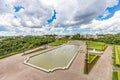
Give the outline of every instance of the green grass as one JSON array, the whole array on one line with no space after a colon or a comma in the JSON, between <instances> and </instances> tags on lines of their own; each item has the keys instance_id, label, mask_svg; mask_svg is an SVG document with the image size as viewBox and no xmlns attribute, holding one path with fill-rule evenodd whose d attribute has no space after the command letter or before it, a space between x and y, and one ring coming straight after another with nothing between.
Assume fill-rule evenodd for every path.
<instances>
[{"instance_id":1,"label":"green grass","mask_svg":"<svg viewBox=\"0 0 120 80\"><path fill-rule=\"evenodd\" d=\"M106 49L107 45L105 43L101 42L99 42L87 41L88 48L87 46L88 50L95 50L93 49L100 51L104 51Z\"/></svg>"},{"instance_id":2,"label":"green grass","mask_svg":"<svg viewBox=\"0 0 120 80\"><path fill-rule=\"evenodd\" d=\"M117 72L113 72L113 79L111 80L118 80Z\"/></svg>"},{"instance_id":3,"label":"green grass","mask_svg":"<svg viewBox=\"0 0 120 80\"><path fill-rule=\"evenodd\" d=\"M115 46L114 48L115 52L114 50L115 53L114 57L115 55L115 61L114 61L116 66L120 66L120 48L119 50L118 46Z\"/></svg>"},{"instance_id":4,"label":"green grass","mask_svg":"<svg viewBox=\"0 0 120 80\"><path fill-rule=\"evenodd\" d=\"M105 43L101 42L89 41L87 41L88 46L89 45L93 44L94 45L105 45Z\"/></svg>"},{"instance_id":5,"label":"green grass","mask_svg":"<svg viewBox=\"0 0 120 80\"><path fill-rule=\"evenodd\" d=\"M106 47L105 45L103 46L88 46L89 51L90 50L95 50L93 49L100 51L104 51Z\"/></svg>"},{"instance_id":6,"label":"green grass","mask_svg":"<svg viewBox=\"0 0 120 80\"><path fill-rule=\"evenodd\" d=\"M54 42L49 45L51 46L58 46L68 42L68 39L59 39Z\"/></svg>"},{"instance_id":7,"label":"green grass","mask_svg":"<svg viewBox=\"0 0 120 80\"><path fill-rule=\"evenodd\" d=\"M14 53L10 53L5 55L0 56L0 60L1 59L14 55L18 53L19 52L12 52Z\"/></svg>"},{"instance_id":8,"label":"green grass","mask_svg":"<svg viewBox=\"0 0 120 80\"><path fill-rule=\"evenodd\" d=\"M97 55L93 54L89 54L88 56L89 56L88 62L89 64L92 63L95 59L96 57L97 59Z\"/></svg>"},{"instance_id":9,"label":"green grass","mask_svg":"<svg viewBox=\"0 0 120 80\"><path fill-rule=\"evenodd\" d=\"M113 79L111 80L120 80L120 70L116 71L114 71L113 74Z\"/></svg>"},{"instance_id":10,"label":"green grass","mask_svg":"<svg viewBox=\"0 0 120 80\"><path fill-rule=\"evenodd\" d=\"M120 70L117 71L118 80L120 80Z\"/></svg>"},{"instance_id":11,"label":"green grass","mask_svg":"<svg viewBox=\"0 0 120 80\"><path fill-rule=\"evenodd\" d=\"M33 53L44 50L47 48L40 48L38 49L37 49L28 53L22 54L25 55Z\"/></svg>"}]
</instances>

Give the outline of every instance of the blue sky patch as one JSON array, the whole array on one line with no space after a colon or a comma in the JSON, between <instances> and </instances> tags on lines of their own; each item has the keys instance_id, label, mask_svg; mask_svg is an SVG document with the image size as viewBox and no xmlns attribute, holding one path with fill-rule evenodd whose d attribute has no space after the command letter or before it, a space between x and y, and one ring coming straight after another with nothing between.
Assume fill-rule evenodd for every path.
<instances>
[{"instance_id":1,"label":"blue sky patch","mask_svg":"<svg viewBox=\"0 0 120 80\"><path fill-rule=\"evenodd\" d=\"M56 18L56 14L57 14L56 10L54 10L54 13L52 17L48 20L47 19L48 24L52 23Z\"/></svg>"},{"instance_id":2,"label":"blue sky patch","mask_svg":"<svg viewBox=\"0 0 120 80\"><path fill-rule=\"evenodd\" d=\"M15 6L14 8L16 13L17 12L18 12L22 9L24 9L24 7L20 6Z\"/></svg>"},{"instance_id":3,"label":"blue sky patch","mask_svg":"<svg viewBox=\"0 0 120 80\"><path fill-rule=\"evenodd\" d=\"M0 31L8 31L8 29L4 26L0 26Z\"/></svg>"},{"instance_id":4,"label":"blue sky patch","mask_svg":"<svg viewBox=\"0 0 120 80\"><path fill-rule=\"evenodd\" d=\"M98 16L97 19L98 20L106 20L112 17L113 15L114 17L115 12L120 10L120 0L119 1L118 5L117 5L113 7L109 7L105 10L108 10L110 14L104 18L103 17L102 15Z\"/></svg>"}]
</instances>

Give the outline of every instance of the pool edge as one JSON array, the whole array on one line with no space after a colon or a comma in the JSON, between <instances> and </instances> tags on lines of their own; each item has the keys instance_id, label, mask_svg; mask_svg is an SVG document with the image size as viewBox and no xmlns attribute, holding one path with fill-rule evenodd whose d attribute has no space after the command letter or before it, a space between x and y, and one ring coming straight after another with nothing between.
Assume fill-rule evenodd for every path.
<instances>
[{"instance_id":1,"label":"pool edge","mask_svg":"<svg viewBox=\"0 0 120 80\"><path fill-rule=\"evenodd\" d=\"M56 70L59 70L68 69L78 54L80 50L81 46L79 46L74 55L70 61L67 66L63 67L58 67L51 69L47 70L47 69L36 66L27 62L30 60L28 59L34 56L38 55L42 53L45 53L43 52L42 52L38 54L27 57L25 61L23 63L34 68L41 70L45 72L49 72L47 73L52 72ZM66 45L61 45L63 46L58 46L57 48L64 46ZM55 47L54 49L50 49L52 50L56 49ZM49 49L48 51L44 51L46 52L50 51Z\"/></svg>"}]
</instances>

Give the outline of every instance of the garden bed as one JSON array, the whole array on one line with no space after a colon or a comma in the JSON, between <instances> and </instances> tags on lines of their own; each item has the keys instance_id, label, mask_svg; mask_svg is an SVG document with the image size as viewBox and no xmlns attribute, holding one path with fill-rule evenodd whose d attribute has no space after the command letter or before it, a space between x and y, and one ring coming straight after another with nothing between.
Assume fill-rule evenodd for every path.
<instances>
[{"instance_id":1,"label":"garden bed","mask_svg":"<svg viewBox=\"0 0 120 80\"><path fill-rule=\"evenodd\" d=\"M113 74L113 79L111 80L120 80L120 70L116 71L114 71Z\"/></svg>"},{"instance_id":2,"label":"garden bed","mask_svg":"<svg viewBox=\"0 0 120 80\"><path fill-rule=\"evenodd\" d=\"M85 74L89 74L89 73L97 62L100 57L100 56L93 54L89 54L88 56L89 58L87 64L86 64L85 65L85 66L84 70ZM86 67L88 70L87 72ZM87 67L86 66L87 65Z\"/></svg>"},{"instance_id":3,"label":"garden bed","mask_svg":"<svg viewBox=\"0 0 120 80\"><path fill-rule=\"evenodd\" d=\"M68 42L68 39L59 39L54 42L49 45L51 46L58 46Z\"/></svg>"},{"instance_id":4,"label":"garden bed","mask_svg":"<svg viewBox=\"0 0 120 80\"><path fill-rule=\"evenodd\" d=\"M114 65L120 67L120 50L119 46L115 46L114 49Z\"/></svg>"},{"instance_id":5,"label":"garden bed","mask_svg":"<svg viewBox=\"0 0 120 80\"><path fill-rule=\"evenodd\" d=\"M107 47L107 45L105 43L99 42L88 41L87 44L87 49L90 50L91 50L104 51Z\"/></svg>"}]
</instances>

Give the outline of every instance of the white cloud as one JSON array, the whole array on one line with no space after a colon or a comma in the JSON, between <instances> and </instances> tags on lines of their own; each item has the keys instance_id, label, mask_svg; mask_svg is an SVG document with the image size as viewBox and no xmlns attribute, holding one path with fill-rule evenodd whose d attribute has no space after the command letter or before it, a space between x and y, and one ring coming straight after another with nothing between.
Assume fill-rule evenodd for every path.
<instances>
[{"instance_id":1,"label":"white cloud","mask_svg":"<svg viewBox=\"0 0 120 80\"><path fill-rule=\"evenodd\" d=\"M107 4L106 7L112 7L118 4L119 0L106 0Z\"/></svg>"},{"instance_id":2,"label":"white cloud","mask_svg":"<svg viewBox=\"0 0 120 80\"><path fill-rule=\"evenodd\" d=\"M119 20L120 15L120 11L117 11L113 17L107 20L100 21L96 20L93 20L92 23L85 25L80 26L79 30L80 29L88 29L96 31L99 33L102 33L100 32L105 33L116 33L120 32L120 18ZM93 31L93 33L94 33L94 32Z\"/></svg>"},{"instance_id":3,"label":"white cloud","mask_svg":"<svg viewBox=\"0 0 120 80\"><path fill-rule=\"evenodd\" d=\"M95 20L95 18L99 15L107 16L110 13L105 9L108 7L112 7L118 3L118 0L89 0L91 1L85 0L63 0L57 0L59 1L54 0L50 1L52 0L10 0L2 1L0 0L0 26L3 26L7 28L8 32L2 31L0 31L1 36L4 32L6 36L7 34L12 35L14 34L19 35L17 34L21 35L26 34L24 35L31 34L35 35L48 34L54 33L58 34L62 34L64 31L64 27L68 27L68 31L72 32L73 28L74 30L80 27L80 29L90 29L97 30L101 29L102 30L106 29L109 31L113 31L113 27L110 26L113 26L115 27L119 25L120 24L114 24L119 22L117 21L119 21L117 17L120 16L116 13L115 15L118 15L108 20L102 21ZM53 10L55 9L57 13L57 19L50 25L47 24L47 20L50 19L53 14ZM14 6L22 6L25 8L20 10L19 12L15 12ZM16 16L18 18L13 18ZM103 27L100 27L101 26Z\"/></svg>"}]
</instances>

